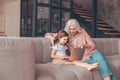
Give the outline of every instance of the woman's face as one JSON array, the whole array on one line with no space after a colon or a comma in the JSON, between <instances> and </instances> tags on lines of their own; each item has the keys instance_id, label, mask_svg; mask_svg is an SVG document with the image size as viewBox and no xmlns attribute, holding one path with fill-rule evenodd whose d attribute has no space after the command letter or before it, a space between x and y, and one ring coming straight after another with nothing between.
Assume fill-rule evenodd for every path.
<instances>
[{"instance_id":1,"label":"woman's face","mask_svg":"<svg viewBox=\"0 0 120 80\"><path fill-rule=\"evenodd\" d=\"M69 27L69 32L71 36L75 36L78 32L76 28L72 26Z\"/></svg>"}]
</instances>

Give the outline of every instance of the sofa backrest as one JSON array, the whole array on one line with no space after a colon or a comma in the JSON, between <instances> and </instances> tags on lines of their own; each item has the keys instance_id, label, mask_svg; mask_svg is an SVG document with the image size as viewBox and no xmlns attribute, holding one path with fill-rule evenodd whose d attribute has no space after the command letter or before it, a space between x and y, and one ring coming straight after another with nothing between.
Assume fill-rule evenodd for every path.
<instances>
[{"instance_id":1,"label":"sofa backrest","mask_svg":"<svg viewBox=\"0 0 120 80\"><path fill-rule=\"evenodd\" d=\"M32 40L35 46L35 53L36 59L36 63L45 63L51 61L50 55L51 49L50 48L51 46L50 39L43 37L40 37L36 38L25 38L31 40ZM119 53L120 55L120 39L110 38L93 38L94 41L98 50L104 55L106 56L118 54Z\"/></svg>"},{"instance_id":2,"label":"sofa backrest","mask_svg":"<svg viewBox=\"0 0 120 80\"><path fill-rule=\"evenodd\" d=\"M35 63L44 63L52 61L51 60L50 56L51 54L51 48L50 50L51 44L50 39L43 37L36 37L38 38L34 37L35 38L31 37L21 37L20 39L24 39L23 40L25 39L25 41L31 41L33 43L35 50L35 54L34 52L35 56ZM93 40L94 40L98 50L104 55L106 56L110 55L114 55L119 53L120 55L120 39L110 38L93 38ZM18 39L19 41L19 37Z\"/></svg>"},{"instance_id":3,"label":"sofa backrest","mask_svg":"<svg viewBox=\"0 0 120 80\"><path fill-rule=\"evenodd\" d=\"M51 44L49 39L44 37L39 37L41 38L29 38L30 41L30 39L34 42L36 49L35 48L36 52L35 55L36 53L36 63L45 63L51 61L50 55L51 49L50 50ZM106 56L110 55L114 55L120 53L120 39L110 38L93 38L93 39L95 42L97 48L102 54Z\"/></svg>"},{"instance_id":4,"label":"sofa backrest","mask_svg":"<svg viewBox=\"0 0 120 80\"><path fill-rule=\"evenodd\" d=\"M114 38L93 38L93 40L94 40L98 50L104 55L106 56L119 54L120 52L120 39Z\"/></svg>"},{"instance_id":5,"label":"sofa backrest","mask_svg":"<svg viewBox=\"0 0 120 80\"><path fill-rule=\"evenodd\" d=\"M51 48L50 50L51 44L51 43L49 39L44 37L22 37L22 39L27 39L29 42L29 40L33 42L35 49L35 63L45 63L51 61L51 56L50 58L51 52Z\"/></svg>"}]
</instances>

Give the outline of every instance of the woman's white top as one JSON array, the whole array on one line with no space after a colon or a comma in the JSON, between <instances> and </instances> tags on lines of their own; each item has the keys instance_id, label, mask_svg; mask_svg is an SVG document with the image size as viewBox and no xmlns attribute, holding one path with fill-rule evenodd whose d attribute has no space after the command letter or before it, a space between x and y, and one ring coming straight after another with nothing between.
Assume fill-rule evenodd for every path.
<instances>
[{"instance_id":1,"label":"woman's white top","mask_svg":"<svg viewBox=\"0 0 120 80\"><path fill-rule=\"evenodd\" d=\"M56 55L59 56L66 56L66 50L69 48L67 46L58 44L54 44L56 45L52 46L52 49L56 50Z\"/></svg>"},{"instance_id":2,"label":"woman's white top","mask_svg":"<svg viewBox=\"0 0 120 80\"><path fill-rule=\"evenodd\" d=\"M72 37L72 42L73 46L76 46L77 44L77 39L73 38Z\"/></svg>"}]
</instances>

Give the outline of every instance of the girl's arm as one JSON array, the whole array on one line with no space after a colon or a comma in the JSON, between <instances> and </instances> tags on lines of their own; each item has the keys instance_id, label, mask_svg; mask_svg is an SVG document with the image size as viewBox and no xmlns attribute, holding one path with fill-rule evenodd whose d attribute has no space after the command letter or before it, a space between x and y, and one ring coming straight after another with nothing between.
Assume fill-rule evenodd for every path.
<instances>
[{"instance_id":1,"label":"girl's arm","mask_svg":"<svg viewBox=\"0 0 120 80\"><path fill-rule=\"evenodd\" d=\"M56 56L56 50L52 49L51 54L51 58L55 59L53 58L58 58L60 57Z\"/></svg>"},{"instance_id":2,"label":"girl's arm","mask_svg":"<svg viewBox=\"0 0 120 80\"><path fill-rule=\"evenodd\" d=\"M56 55L56 50L52 49L51 54L51 58L56 59L54 58L59 59L69 59L69 56L63 56L61 57Z\"/></svg>"},{"instance_id":3,"label":"girl's arm","mask_svg":"<svg viewBox=\"0 0 120 80\"><path fill-rule=\"evenodd\" d=\"M56 50L52 49L51 54L51 58L56 59L54 58L58 59L61 59L61 57L56 55Z\"/></svg>"}]
</instances>

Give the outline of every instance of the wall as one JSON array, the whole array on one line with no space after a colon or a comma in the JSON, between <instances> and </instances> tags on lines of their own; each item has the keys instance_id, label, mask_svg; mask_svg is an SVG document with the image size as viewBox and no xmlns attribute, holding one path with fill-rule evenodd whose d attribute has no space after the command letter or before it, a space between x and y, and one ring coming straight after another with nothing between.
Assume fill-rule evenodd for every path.
<instances>
[{"instance_id":1,"label":"wall","mask_svg":"<svg viewBox=\"0 0 120 80\"><path fill-rule=\"evenodd\" d=\"M98 0L98 17L103 20L105 20L105 22L106 22L112 26L120 31L120 0ZM94 0L74 0L74 3L76 3L80 6L81 6L85 9L92 12L92 1Z\"/></svg>"},{"instance_id":2,"label":"wall","mask_svg":"<svg viewBox=\"0 0 120 80\"><path fill-rule=\"evenodd\" d=\"M6 35L11 36L20 36L20 0L15 0L17 1L13 1L5 4L4 6L5 20L5 31Z\"/></svg>"},{"instance_id":3,"label":"wall","mask_svg":"<svg viewBox=\"0 0 120 80\"><path fill-rule=\"evenodd\" d=\"M98 0L99 4L98 2L99 13L98 11L99 14L98 14L100 18L106 21L106 22L120 31L120 0Z\"/></svg>"},{"instance_id":4,"label":"wall","mask_svg":"<svg viewBox=\"0 0 120 80\"><path fill-rule=\"evenodd\" d=\"M5 26L4 28L5 20L4 22L5 17L4 12L4 6L2 5L0 5L0 33L3 32L5 32Z\"/></svg>"}]
</instances>

